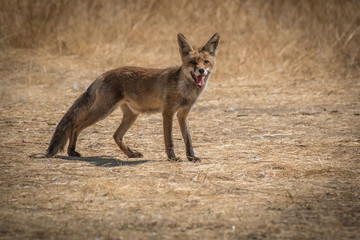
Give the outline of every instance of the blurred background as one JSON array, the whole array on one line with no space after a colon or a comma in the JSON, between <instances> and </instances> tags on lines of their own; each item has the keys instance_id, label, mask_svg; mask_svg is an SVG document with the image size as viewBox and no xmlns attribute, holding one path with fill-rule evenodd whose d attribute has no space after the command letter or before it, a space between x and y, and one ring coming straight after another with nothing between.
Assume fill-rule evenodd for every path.
<instances>
[{"instance_id":1,"label":"blurred background","mask_svg":"<svg viewBox=\"0 0 360 240\"><path fill-rule=\"evenodd\" d=\"M216 80L225 79L237 80L242 78L281 81L302 81L310 79L335 79L359 78L360 64L360 1L344 0L301 1L293 0L244 0L240 1L220 0L201 1L197 0L105 0L1 0L0 5L0 49L6 53L6 49L34 49L39 55L66 56L74 56L97 62L101 65L113 67L124 65L131 65L153 67L165 67L179 64L180 60L177 48L176 35L179 31L195 43L204 44L216 31L221 34Z\"/></svg>"}]
</instances>

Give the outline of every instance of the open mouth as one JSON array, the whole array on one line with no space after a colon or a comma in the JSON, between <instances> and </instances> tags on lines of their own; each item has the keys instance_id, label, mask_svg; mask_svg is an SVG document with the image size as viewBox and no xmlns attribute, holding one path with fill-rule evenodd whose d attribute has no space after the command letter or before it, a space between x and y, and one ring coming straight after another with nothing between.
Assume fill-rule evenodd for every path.
<instances>
[{"instance_id":1,"label":"open mouth","mask_svg":"<svg viewBox=\"0 0 360 240\"><path fill-rule=\"evenodd\" d=\"M199 88L202 88L205 84L205 75L199 74L201 75L195 76L195 75L192 71L191 74L196 83Z\"/></svg>"}]
</instances>

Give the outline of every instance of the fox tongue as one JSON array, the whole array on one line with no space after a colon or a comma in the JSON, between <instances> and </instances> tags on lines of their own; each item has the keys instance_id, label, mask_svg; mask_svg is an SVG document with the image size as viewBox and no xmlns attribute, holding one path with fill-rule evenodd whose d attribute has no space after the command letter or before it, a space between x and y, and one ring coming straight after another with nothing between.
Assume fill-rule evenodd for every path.
<instances>
[{"instance_id":1,"label":"fox tongue","mask_svg":"<svg viewBox=\"0 0 360 240\"><path fill-rule=\"evenodd\" d=\"M197 86L201 87L199 88L203 87L204 83L205 85L205 76L204 75L200 75L196 77L196 82Z\"/></svg>"}]
</instances>

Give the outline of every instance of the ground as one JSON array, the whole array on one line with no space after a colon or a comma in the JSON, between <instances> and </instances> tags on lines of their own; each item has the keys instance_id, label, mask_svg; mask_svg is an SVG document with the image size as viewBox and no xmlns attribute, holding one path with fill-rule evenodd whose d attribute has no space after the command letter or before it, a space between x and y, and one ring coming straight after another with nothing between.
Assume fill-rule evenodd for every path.
<instances>
[{"instance_id":1,"label":"ground","mask_svg":"<svg viewBox=\"0 0 360 240\"><path fill-rule=\"evenodd\" d=\"M0 239L360 239L360 189L359 184L360 144L360 83L357 78L325 79L320 76L312 79L290 80L235 76L223 78L215 73L206 91L194 107L188 119L196 153L202 163L180 162L167 162L164 150L161 115L141 115L125 137L128 145L144 154L142 159L129 159L119 150L112 137L121 120L121 111L117 110L106 119L87 129L80 136L78 148L83 158L68 158L64 152L52 158L45 158L44 154L57 123L72 103L100 73L109 69L104 65L92 65L90 61L77 56L38 56L30 50L5 50L0 62L1 85L0 120ZM185 160L185 148L176 122L174 128L175 153Z\"/></svg>"}]
</instances>

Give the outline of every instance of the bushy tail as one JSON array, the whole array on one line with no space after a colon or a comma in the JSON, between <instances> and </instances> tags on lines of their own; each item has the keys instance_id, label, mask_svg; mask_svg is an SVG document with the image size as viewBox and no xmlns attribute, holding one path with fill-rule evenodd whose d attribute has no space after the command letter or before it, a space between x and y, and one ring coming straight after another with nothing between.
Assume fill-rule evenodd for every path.
<instances>
[{"instance_id":1,"label":"bushy tail","mask_svg":"<svg viewBox=\"0 0 360 240\"><path fill-rule=\"evenodd\" d=\"M82 116L86 113L92 104L92 99L90 90L90 86L89 89L78 98L66 113L61 120L56 128L51 140L48 148L46 152L46 157L50 157L55 155L58 152L63 150L72 131L76 123L80 121Z\"/></svg>"},{"instance_id":2,"label":"bushy tail","mask_svg":"<svg viewBox=\"0 0 360 240\"><path fill-rule=\"evenodd\" d=\"M71 133L72 125L72 119L68 119L68 114L65 114L56 128L56 129L53 135L50 143L46 153L46 157L50 157L54 155L58 152L63 150L69 137Z\"/></svg>"}]
</instances>

